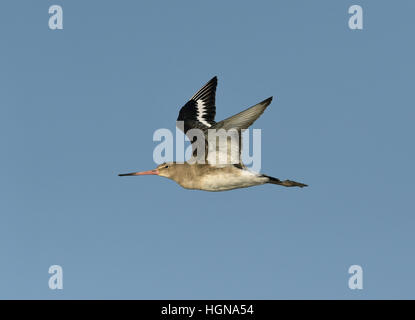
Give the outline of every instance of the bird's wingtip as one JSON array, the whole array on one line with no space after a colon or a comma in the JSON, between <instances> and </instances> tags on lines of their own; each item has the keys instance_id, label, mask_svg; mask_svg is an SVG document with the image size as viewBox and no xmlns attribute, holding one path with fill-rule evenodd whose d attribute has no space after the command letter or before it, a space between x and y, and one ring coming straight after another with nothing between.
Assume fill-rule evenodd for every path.
<instances>
[{"instance_id":1,"label":"bird's wingtip","mask_svg":"<svg viewBox=\"0 0 415 320\"><path fill-rule=\"evenodd\" d=\"M269 105L272 101L273 100L273 96L270 97L266 99L261 102L263 104Z\"/></svg>"}]
</instances>

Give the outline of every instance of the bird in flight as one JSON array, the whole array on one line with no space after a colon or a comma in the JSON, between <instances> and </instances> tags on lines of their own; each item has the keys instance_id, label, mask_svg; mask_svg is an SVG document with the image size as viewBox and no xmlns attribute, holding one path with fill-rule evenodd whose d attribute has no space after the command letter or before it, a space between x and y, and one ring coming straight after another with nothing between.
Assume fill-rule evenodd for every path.
<instances>
[{"instance_id":1,"label":"bird in flight","mask_svg":"<svg viewBox=\"0 0 415 320\"><path fill-rule=\"evenodd\" d=\"M254 122L265 110L272 101L271 97L237 114L219 122L215 122L216 107L215 98L217 83L217 77L215 76L197 92L191 98L181 109L177 121L178 126L188 137L192 143L193 155L189 161L182 163L170 162L161 164L155 169L147 171L118 174L123 176L157 175L171 179L184 188L211 191L223 191L254 186L269 183L289 187L306 187L306 184L290 180L283 180L251 171L241 161L241 132L251 126ZM216 141L221 140L221 135L210 134L220 132L225 134L225 147Z\"/></svg>"}]
</instances>

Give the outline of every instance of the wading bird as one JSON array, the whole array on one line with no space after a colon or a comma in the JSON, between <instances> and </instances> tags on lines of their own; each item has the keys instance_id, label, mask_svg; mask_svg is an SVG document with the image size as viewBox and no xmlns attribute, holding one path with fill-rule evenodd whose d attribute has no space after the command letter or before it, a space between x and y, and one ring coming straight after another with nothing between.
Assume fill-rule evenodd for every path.
<instances>
[{"instance_id":1,"label":"wading bird","mask_svg":"<svg viewBox=\"0 0 415 320\"><path fill-rule=\"evenodd\" d=\"M248 170L242 162L241 157L241 131L251 126L272 101L271 97L237 114L219 122L214 121L216 112L215 97L217 82L217 77L214 77L193 96L181 109L177 120L184 125L178 126L189 138L192 143L193 153L191 160L183 163L170 162L161 164L154 170L121 174L119 176L157 175L171 179L184 188L211 191L222 191L270 183L288 187L305 187L305 184L289 180L283 180ZM221 129L230 134L226 139L226 148L221 148L216 142L218 138L214 136L215 142L210 137L211 128L217 131ZM203 139L195 139L194 129L201 130ZM238 144L229 144L229 138L237 137ZM203 144L202 152L197 154L200 149ZM236 153L237 161L228 159L235 159Z\"/></svg>"}]
</instances>

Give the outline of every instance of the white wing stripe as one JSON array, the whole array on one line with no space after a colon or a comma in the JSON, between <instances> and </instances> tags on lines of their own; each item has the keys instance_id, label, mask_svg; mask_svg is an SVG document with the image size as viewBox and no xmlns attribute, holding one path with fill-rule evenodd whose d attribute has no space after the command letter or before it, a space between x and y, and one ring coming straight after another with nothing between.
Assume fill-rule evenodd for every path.
<instances>
[{"instance_id":1,"label":"white wing stripe","mask_svg":"<svg viewBox=\"0 0 415 320\"><path fill-rule=\"evenodd\" d=\"M209 127L211 127L211 123L210 125L203 117L205 113L205 106L202 100L197 100L197 109L198 115L197 117L198 121Z\"/></svg>"}]
</instances>

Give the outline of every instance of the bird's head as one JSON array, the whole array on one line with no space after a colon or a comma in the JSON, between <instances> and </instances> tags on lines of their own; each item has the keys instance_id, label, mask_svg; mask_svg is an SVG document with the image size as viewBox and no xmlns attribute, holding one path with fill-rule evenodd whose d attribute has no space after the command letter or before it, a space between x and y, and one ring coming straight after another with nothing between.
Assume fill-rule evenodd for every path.
<instances>
[{"instance_id":1,"label":"bird's head","mask_svg":"<svg viewBox=\"0 0 415 320\"><path fill-rule=\"evenodd\" d=\"M166 163L161 164L154 170L157 170L159 176L161 176L169 178L174 174L175 170L175 163L173 162L168 162Z\"/></svg>"}]
</instances>

